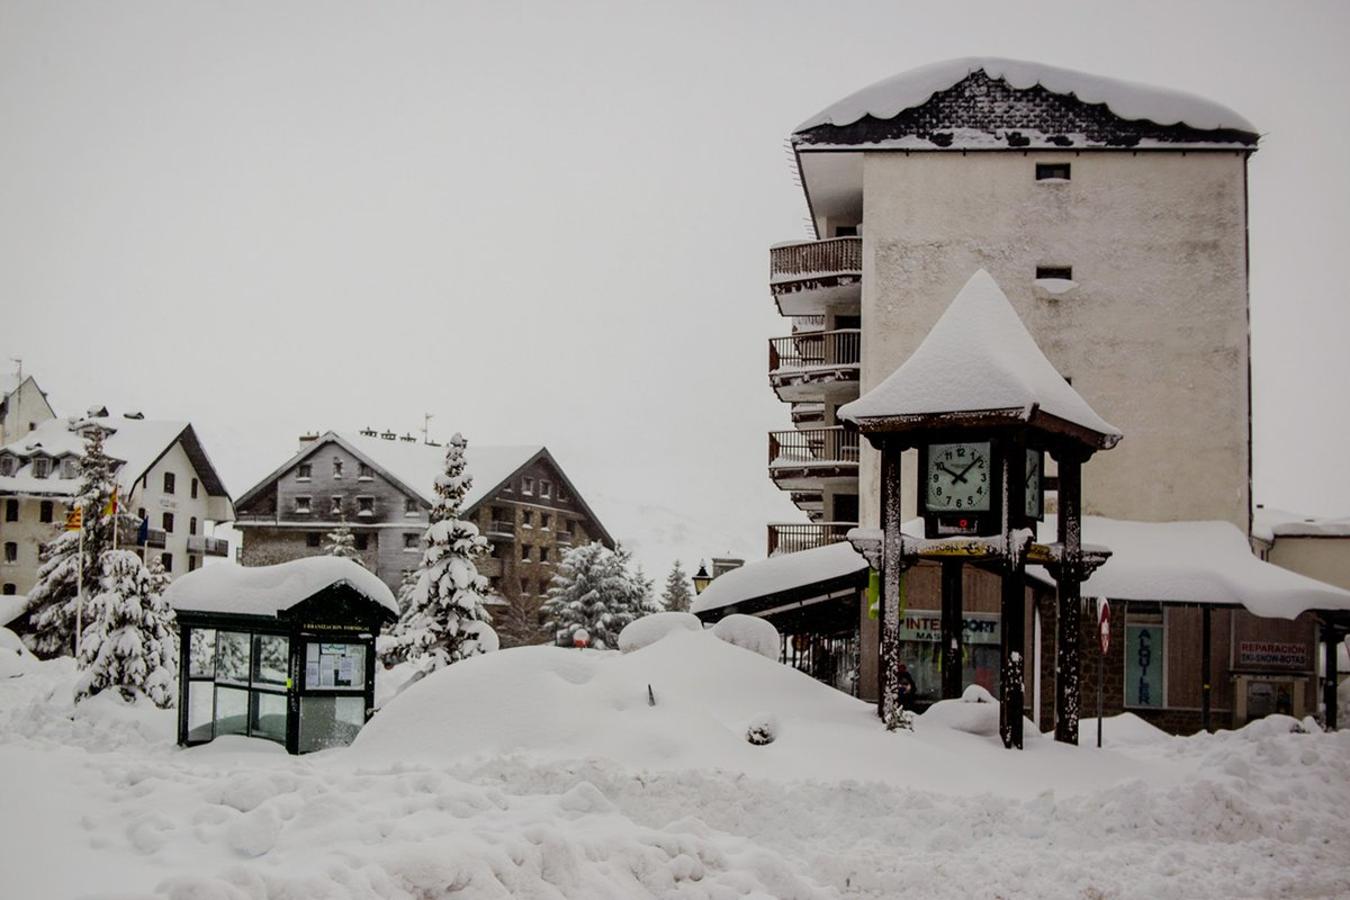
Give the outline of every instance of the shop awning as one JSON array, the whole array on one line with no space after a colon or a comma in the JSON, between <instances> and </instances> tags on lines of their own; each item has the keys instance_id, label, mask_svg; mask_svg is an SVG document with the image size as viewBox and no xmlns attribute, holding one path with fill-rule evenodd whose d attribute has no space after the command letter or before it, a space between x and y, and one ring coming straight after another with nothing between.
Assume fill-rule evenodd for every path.
<instances>
[{"instance_id":1,"label":"shop awning","mask_svg":"<svg viewBox=\"0 0 1350 900\"><path fill-rule=\"evenodd\" d=\"M737 612L753 613L776 605L820 597L827 597L836 592L853 590L866 584L867 561L845 541L798 552L779 555L745 565L717 577L693 602L692 612L706 618L717 618L716 613L735 606Z\"/></svg>"}]
</instances>

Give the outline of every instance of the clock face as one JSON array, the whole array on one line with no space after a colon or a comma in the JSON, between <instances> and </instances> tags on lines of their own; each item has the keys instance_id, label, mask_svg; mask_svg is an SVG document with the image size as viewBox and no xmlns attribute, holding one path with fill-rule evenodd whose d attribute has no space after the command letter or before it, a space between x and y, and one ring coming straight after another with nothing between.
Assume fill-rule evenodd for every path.
<instances>
[{"instance_id":1,"label":"clock face","mask_svg":"<svg viewBox=\"0 0 1350 900\"><path fill-rule=\"evenodd\" d=\"M1042 516L1043 506L1042 478L1043 474L1043 455L1041 451L1028 449L1026 453L1025 476L1025 514L1030 518L1039 520Z\"/></svg>"},{"instance_id":2,"label":"clock face","mask_svg":"<svg viewBox=\"0 0 1350 900\"><path fill-rule=\"evenodd\" d=\"M992 486L990 479L990 442L967 443L935 444L928 446L926 481L926 506L929 511L989 511Z\"/></svg>"}]
</instances>

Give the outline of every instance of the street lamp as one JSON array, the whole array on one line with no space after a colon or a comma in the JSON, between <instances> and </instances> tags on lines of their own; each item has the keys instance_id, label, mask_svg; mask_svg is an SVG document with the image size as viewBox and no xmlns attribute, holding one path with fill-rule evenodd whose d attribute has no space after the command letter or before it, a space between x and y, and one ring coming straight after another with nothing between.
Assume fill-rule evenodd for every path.
<instances>
[{"instance_id":1,"label":"street lamp","mask_svg":"<svg viewBox=\"0 0 1350 900\"><path fill-rule=\"evenodd\" d=\"M692 578L696 594L697 595L703 592L712 580L712 577L708 575L705 563L701 561L699 570Z\"/></svg>"}]
</instances>

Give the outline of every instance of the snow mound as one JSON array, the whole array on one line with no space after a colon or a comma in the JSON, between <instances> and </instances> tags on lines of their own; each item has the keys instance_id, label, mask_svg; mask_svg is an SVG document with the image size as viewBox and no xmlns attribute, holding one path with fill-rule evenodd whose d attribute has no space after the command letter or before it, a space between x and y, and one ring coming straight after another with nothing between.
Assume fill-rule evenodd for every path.
<instances>
[{"instance_id":1,"label":"snow mound","mask_svg":"<svg viewBox=\"0 0 1350 900\"><path fill-rule=\"evenodd\" d=\"M762 713L752 717L747 727L746 738L750 744L760 746L772 743L777 739L779 732L779 724L776 716L771 713Z\"/></svg>"},{"instance_id":2,"label":"snow mound","mask_svg":"<svg viewBox=\"0 0 1350 900\"><path fill-rule=\"evenodd\" d=\"M669 611L646 615L632 622L623 628L618 637L618 649L623 653L629 653L643 648L677 631L702 631L702 624L698 617L690 613Z\"/></svg>"},{"instance_id":3,"label":"snow mound","mask_svg":"<svg viewBox=\"0 0 1350 900\"><path fill-rule=\"evenodd\" d=\"M736 646L755 652L768 659L778 661L781 651L781 640L778 630L767 620L744 614L731 614L721 619L712 629L713 634L720 639Z\"/></svg>"},{"instance_id":4,"label":"snow mound","mask_svg":"<svg viewBox=\"0 0 1350 900\"><path fill-rule=\"evenodd\" d=\"M1114 716L1104 717L1102 721L1103 745L1112 747L1129 746L1142 746L1167 743L1174 737L1133 713L1126 712ZM1082 718L1080 722L1080 742L1082 746L1095 745L1097 726L1097 718Z\"/></svg>"},{"instance_id":5,"label":"snow mound","mask_svg":"<svg viewBox=\"0 0 1350 900\"><path fill-rule=\"evenodd\" d=\"M1000 713L999 704L986 689L978 685L969 685L959 700L945 700L935 703L926 710L919 719L926 725L940 725L955 730L983 736L995 736L999 735Z\"/></svg>"},{"instance_id":6,"label":"snow mound","mask_svg":"<svg viewBox=\"0 0 1350 900\"><path fill-rule=\"evenodd\" d=\"M500 639L495 630L487 622L469 621L462 626L465 633L477 640L480 653L488 653L497 652L500 648Z\"/></svg>"},{"instance_id":7,"label":"snow mound","mask_svg":"<svg viewBox=\"0 0 1350 900\"><path fill-rule=\"evenodd\" d=\"M19 677L36 665L37 659L25 646L22 641L14 632L7 628L0 627L0 678Z\"/></svg>"}]
</instances>

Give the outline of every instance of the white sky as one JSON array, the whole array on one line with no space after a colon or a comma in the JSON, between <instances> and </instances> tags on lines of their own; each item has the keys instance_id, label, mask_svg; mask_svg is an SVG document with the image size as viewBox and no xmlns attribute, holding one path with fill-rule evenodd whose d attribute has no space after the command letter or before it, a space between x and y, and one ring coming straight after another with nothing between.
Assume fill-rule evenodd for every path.
<instances>
[{"instance_id":1,"label":"white sky","mask_svg":"<svg viewBox=\"0 0 1350 900\"><path fill-rule=\"evenodd\" d=\"M588 498L644 504L698 553L764 554L763 522L805 520L766 477L766 431L790 424L767 384L766 339L787 331L767 292L767 246L806 234L804 209L782 142L795 124L852 90L903 69L952 56L1001 54L1188 90L1235 107L1266 134L1250 168L1256 500L1316 514L1350 514L1348 292L1341 270L1350 241L1349 3L1080 4L714 3L710 4L3 2L0 23L0 356L21 357L63 414L97 403L196 422L232 493L239 494L293 451L299 431L371 427L416 430L430 411L434 437L461 429L473 443L546 443Z\"/></svg>"}]
</instances>

